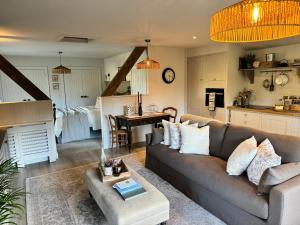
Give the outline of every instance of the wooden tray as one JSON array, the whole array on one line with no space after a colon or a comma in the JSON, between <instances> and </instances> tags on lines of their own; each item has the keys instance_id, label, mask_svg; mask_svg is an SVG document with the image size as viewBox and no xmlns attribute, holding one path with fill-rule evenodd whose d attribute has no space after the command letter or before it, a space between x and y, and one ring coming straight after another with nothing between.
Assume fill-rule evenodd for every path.
<instances>
[{"instance_id":1,"label":"wooden tray","mask_svg":"<svg viewBox=\"0 0 300 225\"><path fill-rule=\"evenodd\" d=\"M111 176L105 176L103 172L102 168L99 167L99 171L100 177L101 182L110 182L126 179L130 177L130 171L129 173L128 169L123 161L121 161L122 171L119 176L109 175Z\"/></svg>"},{"instance_id":2,"label":"wooden tray","mask_svg":"<svg viewBox=\"0 0 300 225\"><path fill-rule=\"evenodd\" d=\"M290 104L290 109L291 111L295 111L299 112L300 110L300 105L296 104L292 104L291 106Z\"/></svg>"}]
</instances>

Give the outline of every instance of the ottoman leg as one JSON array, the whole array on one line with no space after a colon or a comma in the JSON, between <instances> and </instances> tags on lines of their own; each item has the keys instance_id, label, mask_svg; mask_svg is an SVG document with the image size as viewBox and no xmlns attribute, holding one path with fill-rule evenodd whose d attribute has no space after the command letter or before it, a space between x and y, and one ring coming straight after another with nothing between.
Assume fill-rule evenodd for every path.
<instances>
[{"instance_id":1,"label":"ottoman leg","mask_svg":"<svg viewBox=\"0 0 300 225\"><path fill-rule=\"evenodd\" d=\"M160 223L160 225L167 225L167 224L166 220L165 222Z\"/></svg>"}]
</instances>

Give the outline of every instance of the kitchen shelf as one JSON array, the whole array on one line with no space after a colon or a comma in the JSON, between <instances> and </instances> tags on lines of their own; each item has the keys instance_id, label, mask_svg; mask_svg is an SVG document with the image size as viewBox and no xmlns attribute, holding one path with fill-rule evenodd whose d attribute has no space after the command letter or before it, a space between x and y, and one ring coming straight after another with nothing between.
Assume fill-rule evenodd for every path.
<instances>
[{"instance_id":1,"label":"kitchen shelf","mask_svg":"<svg viewBox=\"0 0 300 225\"><path fill-rule=\"evenodd\" d=\"M300 78L300 66L290 66L288 67L273 67L269 68L263 67L247 69L239 69L239 71L241 71L247 76L250 81L251 85L252 84L254 83L254 79L255 71L258 71L262 73L282 72L290 72L295 69L298 71L296 71L299 78Z\"/></svg>"}]
</instances>

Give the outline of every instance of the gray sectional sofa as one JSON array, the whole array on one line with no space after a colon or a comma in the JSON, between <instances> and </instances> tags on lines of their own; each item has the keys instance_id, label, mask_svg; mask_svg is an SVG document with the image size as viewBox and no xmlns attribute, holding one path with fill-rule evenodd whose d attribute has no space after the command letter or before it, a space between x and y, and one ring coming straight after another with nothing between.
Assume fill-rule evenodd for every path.
<instances>
[{"instance_id":1,"label":"gray sectional sofa","mask_svg":"<svg viewBox=\"0 0 300 225\"><path fill-rule=\"evenodd\" d=\"M224 124L220 122L212 121L207 123L210 127L210 156L182 154L176 151L158 143L152 143L152 134L146 134L147 147L146 150L146 167L153 171L170 183L189 197L229 225L300 225L300 175L272 188L269 195L257 195L257 186L249 182L246 174L239 176L229 176L226 172L226 162L233 151L242 141L254 135L259 143L268 137L273 145L277 154L281 156L283 163L294 162L300 162L300 138L295 137L272 134L249 128ZM194 116L192 120L203 123L203 118ZM187 120L190 116L184 116L180 120Z\"/></svg>"}]
</instances>

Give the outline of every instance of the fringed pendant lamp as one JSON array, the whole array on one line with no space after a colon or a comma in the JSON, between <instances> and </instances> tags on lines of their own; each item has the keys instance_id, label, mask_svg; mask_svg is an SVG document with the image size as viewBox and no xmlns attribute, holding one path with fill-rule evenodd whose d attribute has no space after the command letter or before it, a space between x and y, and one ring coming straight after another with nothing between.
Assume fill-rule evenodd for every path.
<instances>
[{"instance_id":1,"label":"fringed pendant lamp","mask_svg":"<svg viewBox=\"0 0 300 225\"><path fill-rule=\"evenodd\" d=\"M60 65L52 69L52 73L55 74L71 74L71 69L68 68L62 65L61 58L63 52L59 51L61 52L58 52L60 59Z\"/></svg>"},{"instance_id":2,"label":"fringed pendant lamp","mask_svg":"<svg viewBox=\"0 0 300 225\"><path fill-rule=\"evenodd\" d=\"M66 109L68 108L67 99L66 88L65 81L65 77L64 75L67 74L71 74L71 69L68 68L62 65L62 59L61 61L62 53L64 53L60 51L58 52L60 59L60 65L52 69L52 73L55 74L59 74L63 75L63 82L64 92L65 107Z\"/></svg>"},{"instance_id":3,"label":"fringed pendant lamp","mask_svg":"<svg viewBox=\"0 0 300 225\"><path fill-rule=\"evenodd\" d=\"M210 36L211 40L219 42L232 42L236 43L241 42L255 42L272 40L294 36L300 34L300 0L245 0L223 9L212 16L210 30Z\"/></svg>"},{"instance_id":4,"label":"fringed pendant lamp","mask_svg":"<svg viewBox=\"0 0 300 225\"><path fill-rule=\"evenodd\" d=\"M160 67L160 63L154 60L149 58L148 49L150 41L151 40L147 39L145 41L147 44L146 52L147 58L144 60L136 64L137 69L159 69Z\"/></svg>"}]
</instances>

